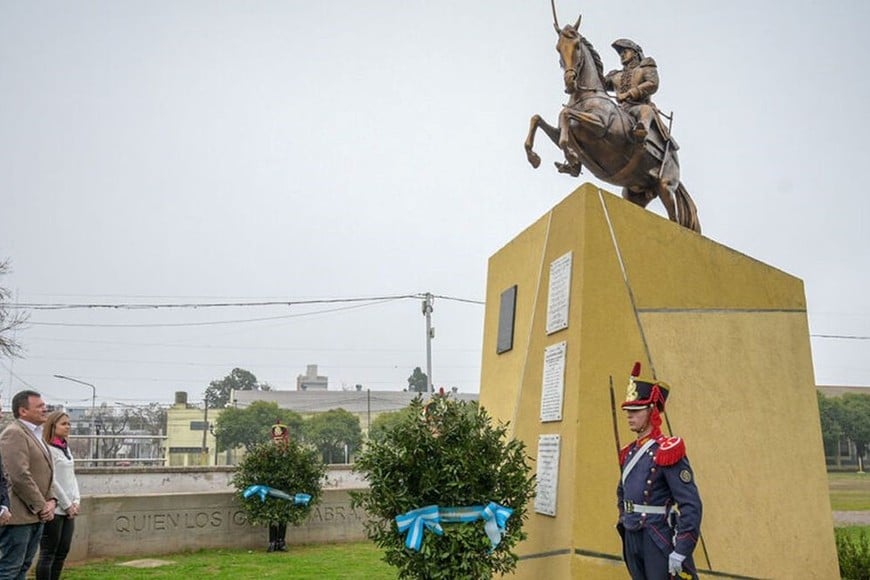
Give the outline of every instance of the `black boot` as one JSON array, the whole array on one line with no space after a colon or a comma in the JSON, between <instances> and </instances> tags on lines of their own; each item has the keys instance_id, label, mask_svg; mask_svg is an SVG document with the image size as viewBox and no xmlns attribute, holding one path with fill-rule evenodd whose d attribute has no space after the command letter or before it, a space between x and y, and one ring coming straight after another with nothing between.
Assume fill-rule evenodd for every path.
<instances>
[{"instance_id":1,"label":"black boot","mask_svg":"<svg viewBox=\"0 0 870 580\"><path fill-rule=\"evenodd\" d=\"M276 531L276 550L279 551L286 552L287 550L285 538L286 534L286 523L283 522L278 524Z\"/></svg>"},{"instance_id":2,"label":"black boot","mask_svg":"<svg viewBox=\"0 0 870 580\"><path fill-rule=\"evenodd\" d=\"M266 552L272 552L276 551L277 547L278 526L274 524L269 524L269 546Z\"/></svg>"}]
</instances>

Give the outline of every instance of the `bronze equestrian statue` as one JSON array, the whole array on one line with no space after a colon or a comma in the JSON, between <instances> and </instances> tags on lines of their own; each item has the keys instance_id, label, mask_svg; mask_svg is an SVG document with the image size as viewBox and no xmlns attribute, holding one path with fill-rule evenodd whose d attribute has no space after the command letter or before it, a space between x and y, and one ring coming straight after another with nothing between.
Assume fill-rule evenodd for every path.
<instances>
[{"instance_id":1,"label":"bronze equestrian statue","mask_svg":"<svg viewBox=\"0 0 870 580\"><path fill-rule=\"evenodd\" d=\"M601 58L589 41L579 34L580 17L574 25L559 27L553 4L554 26L559 37L556 47L564 73L565 92L571 97L560 113L558 127L551 126L538 115L532 117L525 147L528 160L535 169L540 165L540 158L533 150L535 132L539 127L564 152L565 162L555 164L559 171L577 176L585 164L598 179L622 187L622 197L645 208L656 197L660 198L671 220L699 233L701 229L695 204L680 179L677 145L649 97L658 89L658 72L653 58L644 57L642 49L635 43L626 39L617 40L612 45L620 55L624 69L604 75ZM616 103L608 93L608 88L616 92Z\"/></svg>"}]
</instances>

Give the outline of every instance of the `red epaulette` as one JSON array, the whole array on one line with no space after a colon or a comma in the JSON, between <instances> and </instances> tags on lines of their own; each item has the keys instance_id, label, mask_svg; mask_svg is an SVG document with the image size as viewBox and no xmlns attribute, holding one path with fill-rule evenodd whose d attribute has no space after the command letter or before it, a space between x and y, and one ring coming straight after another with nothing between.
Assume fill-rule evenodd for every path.
<instances>
[{"instance_id":1,"label":"red epaulette","mask_svg":"<svg viewBox=\"0 0 870 580\"><path fill-rule=\"evenodd\" d=\"M686 449L684 441L679 437L674 436L670 437L661 436L657 440L658 448L655 454L655 464L662 466L670 466L675 464L686 456Z\"/></svg>"},{"instance_id":2,"label":"red epaulette","mask_svg":"<svg viewBox=\"0 0 870 580\"><path fill-rule=\"evenodd\" d=\"M623 466L626 458L630 450L634 444L632 443L623 447L619 452L619 460L620 466Z\"/></svg>"}]
</instances>

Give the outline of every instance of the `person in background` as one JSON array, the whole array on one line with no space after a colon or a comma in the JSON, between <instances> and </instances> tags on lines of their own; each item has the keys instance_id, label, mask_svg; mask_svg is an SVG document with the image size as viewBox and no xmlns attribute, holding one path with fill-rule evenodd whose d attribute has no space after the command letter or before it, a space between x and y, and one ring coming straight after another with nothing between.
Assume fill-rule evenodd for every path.
<instances>
[{"instance_id":1,"label":"person in background","mask_svg":"<svg viewBox=\"0 0 870 580\"><path fill-rule=\"evenodd\" d=\"M9 508L10 504L7 481L5 475L4 470L0 467L0 526L5 526L11 519L11 512ZM2 405L0 405L0 411L2 411ZM0 418L2 418L2 412L0 412Z\"/></svg>"},{"instance_id":2,"label":"person in background","mask_svg":"<svg viewBox=\"0 0 870 580\"><path fill-rule=\"evenodd\" d=\"M42 533L43 523L53 520L56 503L50 492L53 479L53 465L47 447L42 438L42 428L47 416L46 405L40 394L31 390L23 390L14 395L11 406L15 420L0 433L0 454L9 485L10 508L12 516L7 525L0 527L0 579L24 580L34 558Z\"/></svg>"},{"instance_id":3,"label":"person in background","mask_svg":"<svg viewBox=\"0 0 870 580\"><path fill-rule=\"evenodd\" d=\"M269 545L268 552L280 551L284 552L287 551L286 542L286 534L287 522L283 521L270 523L269 528ZM280 418L276 418L275 422L272 426L270 432L272 442L277 445L286 445L289 440L289 430L287 426L282 423Z\"/></svg>"},{"instance_id":4,"label":"person in background","mask_svg":"<svg viewBox=\"0 0 870 580\"><path fill-rule=\"evenodd\" d=\"M74 470L74 459L68 447L68 439L71 427L69 416L64 411L55 411L49 415L43 427L43 437L51 455L54 467L54 477L50 494L57 499L54 518L44 525L41 541L36 573L37 580L56 580L60 577L65 561L70 549L74 528L74 519L79 513L80 493Z\"/></svg>"}]
</instances>

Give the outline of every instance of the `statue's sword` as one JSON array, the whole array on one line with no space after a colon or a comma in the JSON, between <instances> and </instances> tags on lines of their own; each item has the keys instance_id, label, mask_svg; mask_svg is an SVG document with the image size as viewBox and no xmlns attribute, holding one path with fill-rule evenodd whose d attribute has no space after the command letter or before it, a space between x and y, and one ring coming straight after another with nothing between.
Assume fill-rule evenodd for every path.
<instances>
[{"instance_id":1,"label":"statue's sword","mask_svg":"<svg viewBox=\"0 0 870 580\"><path fill-rule=\"evenodd\" d=\"M658 178L661 179L663 174L664 166L671 144L671 133L674 113L671 112L670 116L664 115L668 120L668 131L662 163L660 167Z\"/></svg>"}]
</instances>

